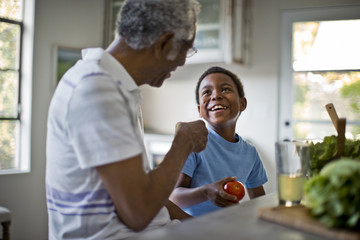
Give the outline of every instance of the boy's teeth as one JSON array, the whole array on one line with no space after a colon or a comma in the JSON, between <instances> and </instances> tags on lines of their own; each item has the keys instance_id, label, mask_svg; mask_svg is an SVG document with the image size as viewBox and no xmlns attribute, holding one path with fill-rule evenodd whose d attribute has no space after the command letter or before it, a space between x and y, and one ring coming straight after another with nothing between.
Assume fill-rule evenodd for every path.
<instances>
[{"instance_id":1,"label":"boy's teeth","mask_svg":"<svg viewBox=\"0 0 360 240\"><path fill-rule=\"evenodd\" d=\"M213 106L215 107L211 108L211 111L214 111L220 109L225 109L227 108L222 106L216 105L218 106Z\"/></svg>"}]
</instances>

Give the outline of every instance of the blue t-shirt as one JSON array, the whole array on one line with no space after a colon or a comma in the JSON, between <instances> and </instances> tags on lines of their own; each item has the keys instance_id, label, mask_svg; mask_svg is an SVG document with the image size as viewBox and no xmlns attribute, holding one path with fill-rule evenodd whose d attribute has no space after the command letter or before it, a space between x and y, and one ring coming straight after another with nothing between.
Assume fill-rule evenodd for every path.
<instances>
[{"instance_id":1,"label":"blue t-shirt","mask_svg":"<svg viewBox=\"0 0 360 240\"><path fill-rule=\"evenodd\" d=\"M213 130L213 129L208 128L209 134L206 149L199 153L191 153L188 158L183 168L182 172L192 178L189 187L193 188L214 182L222 179L228 177L236 176L238 181L242 182L246 188L255 188L261 186L268 181L266 173L259 155L255 147L248 143L236 134L238 141L234 143L226 140L219 135ZM193 216L198 216L221 208L216 206L209 200L199 204L182 209Z\"/></svg>"}]
</instances>

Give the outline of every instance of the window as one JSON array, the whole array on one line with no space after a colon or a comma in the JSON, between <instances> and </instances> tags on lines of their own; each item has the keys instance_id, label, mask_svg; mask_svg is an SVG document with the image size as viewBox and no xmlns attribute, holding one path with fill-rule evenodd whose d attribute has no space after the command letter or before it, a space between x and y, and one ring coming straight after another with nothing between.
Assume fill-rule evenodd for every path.
<instances>
[{"instance_id":1,"label":"window","mask_svg":"<svg viewBox=\"0 0 360 240\"><path fill-rule=\"evenodd\" d=\"M352 139L360 139L360 63L359 59L360 53L360 6L347 7L292 11L284 12L282 18L282 42L280 96L279 139L304 138L309 139L320 138L337 133L324 106L328 103L333 103L339 116L347 118L346 137Z\"/></svg>"},{"instance_id":2,"label":"window","mask_svg":"<svg viewBox=\"0 0 360 240\"><path fill-rule=\"evenodd\" d=\"M32 65L28 63L32 63L33 21L34 0L26 1L26 5L20 0L2 0L0 3L1 7L0 14L0 174L25 171L29 171L30 135L30 106L31 100L29 92L31 89L31 79ZM25 58L25 53L29 54Z\"/></svg>"}]
</instances>

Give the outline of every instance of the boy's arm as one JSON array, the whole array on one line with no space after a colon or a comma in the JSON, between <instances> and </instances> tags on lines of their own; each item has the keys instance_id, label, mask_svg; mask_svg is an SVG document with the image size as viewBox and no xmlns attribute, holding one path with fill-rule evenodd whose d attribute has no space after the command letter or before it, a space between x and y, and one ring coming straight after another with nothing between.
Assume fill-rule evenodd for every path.
<instances>
[{"instance_id":1,"label":"boy's arm","mask_svg":"<svg viewBox=\"0 0 360 240\"><path fill-rule=\"evenodd\" d=\"M227 193L223 190L223 186L226 182L231 181L235 179L234 177L229 177L213 183L204 185L194 188L189 188L191 179L187 174L181 173L175 188L170 196L170 200L182 208L192 206L208 200L209 200L219 207L224 207L229 206L234 204L232 201L236 199L236 197Z\"/></svg>"},{"instance_id":2,"label":"boy's arm","mask_svg":"<svg viewBox=\"0 0 360 240\"><path fill-rule=\"evenodd\" d=\"M192 216L183 211L183 210L171 201L169 200L165 205L168 210L170 217L172 220L176 219L181 220L185 220L191 218L192 218Z\"/></svg>"},{"instance_id":3,"label":"boy's arm","mask_svg":"<svg viewBox=\"0 0 360 240\"><path fill-rule=\"evenodd\" d=\"M189 188L191 179L189 176L181 172L175 188L171 194L169 199L177 205L182 208L192 206L205 201L207 200L205 189L203 186L195 188Z\"/></svg>"},{"instance_id":4,"label":"boy's arm","mask_svg":"<svg viewBox=\"0 0 360 240\"><path fill-rule=\"evenodd\" d=\"M254 188L247 188L247 192L249 196L250 200L251 199L261 196L265 195L265 192L263 187L261 184L261 186Z\"/></svg>"}]
</instances>

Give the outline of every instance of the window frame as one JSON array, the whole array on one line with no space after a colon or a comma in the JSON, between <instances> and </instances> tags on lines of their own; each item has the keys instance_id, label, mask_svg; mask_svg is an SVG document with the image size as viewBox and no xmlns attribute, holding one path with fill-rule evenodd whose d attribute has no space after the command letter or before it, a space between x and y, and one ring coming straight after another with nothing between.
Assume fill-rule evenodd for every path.
<instances>
[{"instance_id":1,"label":"window frame","mask_svg":"<svg viewBox=\"0 0 360 240\"><path fill-rule=\"evenodd\" d=\"M8 169L0 169L0 175L20 173L27 173L31 170L30 166L31 152L31 116L32 94L33 64L34 37L35 19L35 0L23 0L22 5L23 17L21 21L5 19L4 18L0 19L5 22L9 22L13 24L19 24L20 26L19 66L18 71L19 84L18 91L18 112L16 118L0 118L0 121L5 120L18 121L18 133L16 141L16 152L15 160L18 164L18 168Z\"/></svg>"},{"instance_id":2,"label":"window frame","mask_svg":"<svg viewBox=\"0 0 360 240\"><path fill-rule=\"evenodd\" d=\"M21 106L21 99L20 95L21 89L21 80L22 56L22 51L23 35L23 31L24 27L23 26L23 22L21 21L14 20L1 17L0 18L0 22L3 22L9 24L18 25L20 28L20 37L19 42L20 40L19 47L18 65L18 69L0 69L1 72L12 71L17 72L18 74L18 96L17 103L18 105L16 117L1 117L0 115L0 121L3 120L16 121L20 121L21 117L21 112L19 106Z\"/></svg>"},{"instance_id":3,"label":"window frame","mask_svg":"<svg viewBox=\"0 0 360 240\"><path fill-rule=\"evenodd\" d=\"M279 88L278 101L279 105L278 122L278 133L277 140L292 139L294 130L293 129L294 121L292 116L294 99L293 75L294 71L292 67L292 44L293 40L292 37L293 31L292 27L294 22L321 21L356 19L360 19L360 5L351 5L353 6L348 6L317 8L307 9L285 10L282 11L281 20L281 38L280 71ZM335 71L351 71L355 70L360 71L356 69L349 70L326 70L326 72ZM329 118L328 124L332 124ZM300 72L302 71L295 71Z\"/></svg>"}]
</instances>

